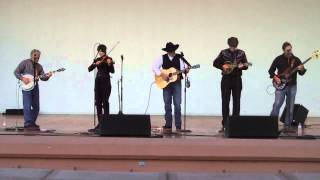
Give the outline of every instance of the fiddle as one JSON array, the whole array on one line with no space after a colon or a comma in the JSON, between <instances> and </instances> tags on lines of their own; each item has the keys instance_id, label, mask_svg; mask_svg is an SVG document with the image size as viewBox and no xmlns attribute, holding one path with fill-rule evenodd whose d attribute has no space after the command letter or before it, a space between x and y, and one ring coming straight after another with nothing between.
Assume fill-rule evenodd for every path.
<instances>
[{"instance_id":1,"label":"fiddle","mask_svg":"<svg viewBox=\"0 0 320 180\"><path fill-rule=\"evenodd\" d=\"M112 60L112 58L108 56L104 56L101 58L102 59L96 62L95 61L95 65L98 65L102 63L105 63L110 66L111 65L116 63Z\"/></svg>"}]
</instances>

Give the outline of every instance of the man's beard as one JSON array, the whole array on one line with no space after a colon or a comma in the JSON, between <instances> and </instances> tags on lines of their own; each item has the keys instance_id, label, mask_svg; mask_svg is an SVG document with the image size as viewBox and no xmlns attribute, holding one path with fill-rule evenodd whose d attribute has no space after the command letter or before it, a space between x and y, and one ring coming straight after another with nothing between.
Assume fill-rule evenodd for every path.
<instances>
[{"instance_id":1,"label":"man's beard","mask_svg":"<svg viewBox=\"0 0 320 180\"><path fill-rule=\"evenodd\" d=\"M294 55L291 53L287 53L284 55L288 58L290 58Z\"/></svg>"}]
</instances>

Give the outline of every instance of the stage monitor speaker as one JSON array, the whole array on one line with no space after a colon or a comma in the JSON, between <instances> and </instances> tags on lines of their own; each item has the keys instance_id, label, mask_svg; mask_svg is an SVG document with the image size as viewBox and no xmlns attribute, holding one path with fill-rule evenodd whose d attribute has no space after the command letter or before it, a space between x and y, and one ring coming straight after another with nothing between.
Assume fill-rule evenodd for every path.
<instances>
[{"instance_id":1,"label":"stage monitor speaker","mask_svg":"<svg viewBox=\"0 0 320 180\"><path fill-rule=\"evenodd\" d=\"M293 120L292 125L296 126L300 123L304 124L304 123L307 118L307 117L309 110L302 105L300 104L295 104L294 107ZM286 108L283 111L283 112L281 116L280 121L284 123L285 122Z\"/></svg>"},{"instance_id":2,"label":"stage monitor speaker","mask_svg":"<svg viewBox=\"0 0 320 180\"><path fill-rule=\"evenodd\" d=\"M151 135L151 130L150 115L132 115L126 114L118 115L112 114L107 116L103 115L101 116L100 133L101 136L111 136L130 137L150 137Z\"/></svg>"},{"instance_id":3,"label":"stage monitor speaker","mask_svg":"<svg viewBox=\"0 0 320 180\"><path fill-rule=\"evenodd\" d=\"M225 136L231 138L277 138L279 133L278 132L278 118L276 117L264 116L240 116L236 117L230 117L227 122L226 125Z\"/></svg>"},{"instance_id":4,"label":"stage monitor speaker","mask_svg":"<svg viewBox=\"0 0 320 180\"><path fill-rule=\"evenodd\" d=\"M23 114L23 109L6 109L5 113L2 114L5 115L23 115L24 113Z\"/></svg>"}]
</instances>

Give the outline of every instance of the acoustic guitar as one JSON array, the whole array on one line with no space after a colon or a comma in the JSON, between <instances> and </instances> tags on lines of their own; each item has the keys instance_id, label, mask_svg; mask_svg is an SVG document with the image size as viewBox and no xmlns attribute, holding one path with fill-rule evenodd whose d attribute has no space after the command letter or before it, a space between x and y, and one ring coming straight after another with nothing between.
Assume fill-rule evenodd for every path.
<instances>
[{"instance_id":1,"label":"acoustic guitar","mask_svg":"<svg viewBox=\"0 0 320 180\"><path fill-rule=\"evenodd\" d=\"M199 64L192 66L183 70L178 70L172 67L173 68L165 69L161 69L161 73L166 74L168 77L168 79L163 79L161 75L157 76L156 74L155 78L155 82L158 87L162 89L166 87L171 83L177 81L179 77L177 76L182 73L183 73L188 70L193 69L195 69L200 68L200 64Z\"/></svg>"}]
</instances>

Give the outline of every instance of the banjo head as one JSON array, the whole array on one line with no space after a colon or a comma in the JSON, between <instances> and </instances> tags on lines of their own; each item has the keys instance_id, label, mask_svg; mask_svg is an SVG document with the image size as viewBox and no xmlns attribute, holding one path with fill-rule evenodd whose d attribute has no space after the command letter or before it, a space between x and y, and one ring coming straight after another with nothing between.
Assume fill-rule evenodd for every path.
<instances>
[{"instance_id":1,"label":"banjo head","mask_svg":"<svg viewBox=\"0 0 320 180\"><path fill-rule=\"evenodd\" d=\"M34 79L33 81L34 77L31 75L27 74L22 76L25 78L27 78L31 81L27 84L26 84L22 81L20 81L21 86L22 90L27 91L29 91L33 89L34 87Z\"/></svg>"}]
</instances>

